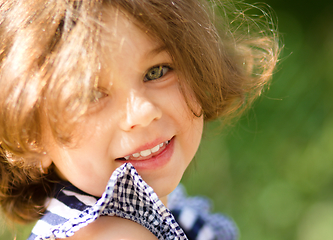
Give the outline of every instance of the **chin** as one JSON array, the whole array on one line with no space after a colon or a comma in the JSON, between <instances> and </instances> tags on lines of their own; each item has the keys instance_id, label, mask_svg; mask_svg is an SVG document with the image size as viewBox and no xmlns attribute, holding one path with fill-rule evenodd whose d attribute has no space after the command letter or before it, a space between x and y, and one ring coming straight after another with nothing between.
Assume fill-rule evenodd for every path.
<instances>
[{"instance_id":1,"label":"chin","mask_svg":"<svg viewBox=\"0 0 333 240\"><path fill-rule=\"evenodd\" d=\"M166 198L178 185L181 179L181 176L174 176L171 178L162 178L158 180L152 181L147 180L147 184L152 187L154 191L161 200L164 198Z\"/></svg>"}]
</instances>

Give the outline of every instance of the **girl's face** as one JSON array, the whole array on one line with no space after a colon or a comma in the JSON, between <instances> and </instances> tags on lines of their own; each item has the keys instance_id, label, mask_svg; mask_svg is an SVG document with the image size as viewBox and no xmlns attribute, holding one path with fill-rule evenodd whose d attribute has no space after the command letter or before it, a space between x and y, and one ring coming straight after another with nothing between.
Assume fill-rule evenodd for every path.
<instances>
[{"instance_id":1,"label":"girl's face","mask_svg":"<svg viewBox=\"0 0 333 240\"><path fill-rule=\"evenodd\" d=\"M104 16L103 20L106 25L103 35L102 54L103 61L98 88L95 92L84 123L80 124L76 130L79 141L76 147L65 147L59 145L49 137L46 146L48 155L55 165L59 175L83 191L96 196L101 196L113 171L127 161L132 163L142 177L155 191L160 198L166 203L166 197L178 184L186 168L194 156L201 138L203 126L203 118L194 116L188 107L179 89L179 85L176 73L172 69L173 64L169 55L157 42L153 40L128 19L124 14L111 10L112 14Z\"/></svg>"}]
</instances>

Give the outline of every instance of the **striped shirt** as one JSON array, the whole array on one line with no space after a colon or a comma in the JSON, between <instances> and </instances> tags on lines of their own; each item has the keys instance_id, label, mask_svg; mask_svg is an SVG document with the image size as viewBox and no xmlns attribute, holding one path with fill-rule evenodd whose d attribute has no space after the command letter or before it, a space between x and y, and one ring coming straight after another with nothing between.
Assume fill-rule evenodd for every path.
<instances>
[{"instance_id":1,"label":"striped shirt","mask_svg":"<svg viewBox=\"0 0 333 240\"><path fill-rule=\"evenodd\" d=\"M57 184L54 197L47 200L47 210L43 216L36 224L28 240L39 240L65 238L71 236L78 230L94 221L100 216L116 216L128 219L136 222L145 227L155 235L158 239L163 240L173 239L178 240L209 240L213 239L224 240L233 240L237 239L237 229L231 220L221 215L210 215L208 212L208 202L202 198L186 198L183 188L179 186L169 197L169 203L171 211L165 207L154 192L152 188L146 184L134 168L130 163L126 163L114 171L109 181L105 191L101 198L97 198L82 191L67 182L62 182ZM201 209L201 213L197 210ZM201 207L195 207L201 205Z\"/></svg>"}]
</instances>

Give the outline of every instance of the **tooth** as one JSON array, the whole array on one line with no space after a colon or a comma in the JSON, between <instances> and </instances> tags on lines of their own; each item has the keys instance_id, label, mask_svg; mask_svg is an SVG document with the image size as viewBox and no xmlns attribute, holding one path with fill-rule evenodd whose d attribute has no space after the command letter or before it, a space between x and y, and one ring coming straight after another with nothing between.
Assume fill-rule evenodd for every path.
<instances>
[{"instance_id":1,"label":"tooth","mask_svg":"<svg viewBox=\"0 0 333 240\"><path fill-rule=\"evenodd\" d=\"M161 147L165 144L163 143L162 143L158 145L160 146L158 147Z\"/></svg>"},{"instance_id":2,"label":"tooth","mask_svg":"<svg viewBox=\"0 0 333 240\"><path fill-rule=\"evenodd\" d=\"M140 153L135 153L131 156L136 157L140 157Z\"/></svg>"},{"instance_id":3,"label":"tooth","mask_svg":"<svg viewBox=\"0 0 333 240\"><path fill-rule=\"evenodd\" d=\"M151 149L152 154L153 153L157 152L160 148L160 146L159 145L155 146L155 147Z\"/></svg>"},{"instance_id":4,"label":"tooth","mask_svg":"<svg viewBox=\"0 0 333 240\"><path fill-rule=\"evenodd\" d=\"M126 159L124 160L128 160L130 156L123 157Z\"/></svg>"},{"instance_id":5,"label":"tooth","mask_svg":"<svg viewBox=\"0 0 333 240\"><path fill-rule=\"evenodd\" d=\"M150 155L152 153L150 149L148 149L140 152L141 156L145 157Z\"/></svg>"}]
</instances>

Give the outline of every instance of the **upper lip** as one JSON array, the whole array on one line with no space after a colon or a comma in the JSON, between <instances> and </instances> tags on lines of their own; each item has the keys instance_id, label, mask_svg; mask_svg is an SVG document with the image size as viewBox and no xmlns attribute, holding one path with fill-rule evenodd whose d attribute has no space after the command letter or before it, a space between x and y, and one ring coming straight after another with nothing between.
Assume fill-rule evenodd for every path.
<instances>
[{"instance_id":1,"label":"upper lip","mask_svg":"<svg viewBox=\"0 0 333 240\"><path fill-rule=\"evenodd\" d=\"M173 138L159 138L155 140L140 146L140 147L137 148L133 151L128 154L122 156L118 158L115 159L118 159L123 158L127 156L129 156L135 153L138 153L145 150L150 149L160 144L172 139Z\"/></svg>"}]
</instances>

